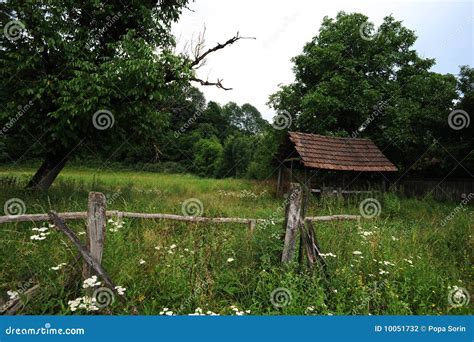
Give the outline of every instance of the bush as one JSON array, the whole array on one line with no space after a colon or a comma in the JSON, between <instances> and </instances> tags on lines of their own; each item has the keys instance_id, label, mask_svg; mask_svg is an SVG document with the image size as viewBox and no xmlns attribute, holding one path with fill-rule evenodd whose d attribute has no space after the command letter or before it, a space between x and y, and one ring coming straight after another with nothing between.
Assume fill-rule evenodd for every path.
<instances>
[{"instance_id":1,"label":"bush","mask_svg":"<svg viewBox=\"0 0 474 342\"><path fill-rule=\"evenodd\" d=\"M222 162L220 173L222 177L243 177L245 174L253 153L252 147L252 137L244 136L236 136L234 135L227 138L224 144Z\"/></svg>"},{"instance_id":2,"label":"bush","mask_svg":"<svg viewBox=\"0 0 474 342\"><path fill-rule=\"evenodd\" d=\"M213 177L217 176L221 166L222 161L223 149L217 138L212 138L208 139L200 139L194 146L194 166L198 175L205 177Z\"/></svg>"}]
</instances>

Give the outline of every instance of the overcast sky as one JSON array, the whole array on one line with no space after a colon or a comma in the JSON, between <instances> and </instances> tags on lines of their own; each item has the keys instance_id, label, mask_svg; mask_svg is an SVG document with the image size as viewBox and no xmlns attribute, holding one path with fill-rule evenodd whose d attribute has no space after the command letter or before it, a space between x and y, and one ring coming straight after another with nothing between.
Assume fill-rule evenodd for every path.
<instances>
[{"instance_id":1,"label":"overcast sky","mask_svg":"<svg viewBox=\"0 0 474 342\"><path fill-rule=\"evenodd\" d=\"M173 31L178 40L178 51L199 34L206 25L206 45L211 48L218 42L223 43L239 31L242 36L256 36L257 40L242 40L233 45L211 55L208 59L207 65L198 70L198 77L212 81L222 77L225 86L234 88L230 92L210 87L200 87L207 99L224 104L230 100L239 104L250 103L259 109L265 119L270 120L275 114L266 105L269 95L276 91L281 83L286 84L292 82L293 78L291 58L301 52L304 44L317 34L323 17L327 15L334 18L339 11L364 13L377 26L381 23L384 16L391 14L398 20L402 20L405 26L416 31L418 38L414 48L424 57L436 58L437 63L433 70L438 72L458 74L459 65L468 64L473 66L473 1L387 1L348 1L336 0L326 1L304 0L197 0L188 7L193 11L185 10L178 24L174 26Z\"/></svg>"}]
</instances>

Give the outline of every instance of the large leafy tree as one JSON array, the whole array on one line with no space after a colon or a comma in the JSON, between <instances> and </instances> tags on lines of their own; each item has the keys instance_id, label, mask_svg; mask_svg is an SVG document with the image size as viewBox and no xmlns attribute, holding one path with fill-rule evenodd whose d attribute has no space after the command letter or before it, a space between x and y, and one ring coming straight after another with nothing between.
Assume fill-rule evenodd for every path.
<instances>
[{"instance_id":1,"label":"large leafy tree","mask_svg":"<svg viewBox=\"0 0 474 342\"><path fill-rule=\"evenodd\" d=\"M415 33L390 16L384 18L383 22L376 30L364 14L340 12L336 18L324 18L318 35L305 45L302 54L293 58L295 78L294 83L280 87L279 91L272 95L269 102L275 109L291 116L292 126L287 128L323 134L358 137L370 137L384 149L388 156L402 168L408 169L418 157L422 156L435 140L446 136L445 131L449 129L447 119L457 97L456 88L456 79L452 74L444 75L429 71L436 61L420 57L413 48L416 38ZM429 160L441 161L433 156Z\"/></svg>"},{"instance_id":2,"label":"large leafy tree","mask_svg":"<svg viewBox=\"0 0 474 342\"><path fill-rule=\"evenodd\" d=\"M458 90L461 95L461 99L458 105L458 108L461 108L472 115L474 112L474 68L469 67L468 65L463 65L465 66L461 66L458 79Z\"/></svg>"},{"instance_id":3,"label":"large leafy tree","mask_svg":"<svg viewBox=\"0 0 474 342\"><path fill-rule=\"evenodd\" d=\"M451 129L447 131L449 135L447 138L449 149L450 157L456 159L458 169L455 173L471 177L474 169L474 156L473 147L474 125L471 121L474 114L474 69L465 64L460 69L457 88L460 95L460 100L456 103L456 107L451 116L452 125L458 129L455 130Z\"/></svg>"},{"instance_id":4,"label":"large leafy tree","mask_svg":"<svg viewBox=\"0 0 474 342\"><path fill-rule=\"evenodd\" d=\"M155 104L171 90L170 82L178 83L186 69L181 67L182 61L171 53L173 40L169 33L171 23L177 20L185 1L164 1L157 5L155 1L76 1L64 0L52 2L46 1L12 1L1 4L1 19L5 34L1 36L0 70L3 82L1 118L8 118L18 106L33 101L33 106L23 116L12 132L40 137L44 155L44 161L30 183L31 187L48 188L74 151L84 142L96 141L99 147L100 142L114 140L118 143L135 135L146 137L148 133L160 128L160 122L163 118Z\"/></svg>"},{"instance_id":5,"label":"large leafy tree","mask_svg":"<svg viewBox=\"0 0 474 342\"><path fill-rule=\"evenodd\" d=\"M85 144L92 155L103 145L118 147L130 141L138 141L151 147L155 142L150 140L166 127L168 98L173 94L180 93L189 80L223 88L221 81L213 82L199 80L193 72L204 60L207 55L239 40L237 36L218 46L193 56L173 54L174 40L170 32L171 24L176 21L188 0L113 0L109 1L87 0L60 0L56 1L10 0L0 4L0 24L5 34L0 35L0 73L2 81L0 92L0 120L2 125L18 112L17 107L32 103L13 127L6 134L27 137L32 141L39 140L44 160L28 186L45 190L49 187L72 154Z\"/></svg>"},{"instance_id":6,"label":"large leafy tree","mask_svg":"<svg viewBox=\"0 0 474 342\"><path fill-rule=\"evenodd\" d=\"M234 130L237 130L246 134L256 134L262 132L268 123L263 119L261 113L253 105L246 103L241 106L238 105L234 102L228 102L223 108L223 112L225 117L229 120L230 124Z\"/></svg>"}]
</instances>

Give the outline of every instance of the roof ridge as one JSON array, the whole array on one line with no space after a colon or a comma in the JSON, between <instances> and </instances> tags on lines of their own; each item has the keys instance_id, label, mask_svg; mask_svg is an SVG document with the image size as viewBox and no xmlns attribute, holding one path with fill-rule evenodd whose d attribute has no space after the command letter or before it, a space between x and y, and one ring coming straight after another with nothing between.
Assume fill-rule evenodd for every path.
<instances>
[{"instance_id":1,"label":"roof ridge","mask_svg":"<svg viewBox=\"0 0 474 342\"><path fill-rule=\"evenodd\" d=\"M371 139L367 138L362 138L344 137L330 136L314 133L303 132L295 131L290 131L287 133L294 134L298 134L307 135L325 138L330 139L340 140L344 140L357 141L357 140L364 141L368 141L373 142Z\"/></svg>"}]
</instances>

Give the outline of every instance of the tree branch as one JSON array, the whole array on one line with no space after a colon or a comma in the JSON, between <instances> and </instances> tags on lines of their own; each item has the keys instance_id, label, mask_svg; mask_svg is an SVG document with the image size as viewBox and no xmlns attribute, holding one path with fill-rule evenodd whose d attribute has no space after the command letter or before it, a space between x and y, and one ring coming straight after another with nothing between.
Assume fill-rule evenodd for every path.
<instances>
[{"instance_id":1,"label":"tree branch","mask_svg":"<svg viewBox=\"0 0 474 342\"><path fill-rule=\"evenodd\" d=\"M193 77L189 79L191 80L189 81L199 82L201 85L206 86L215 86L220 89L226 90L232 90L232 88L228 88L223 86L222 81L224 80L218 78L216 82L211 82L207 80L206 81L199 79L195 77Z\"/></svg>"},{"instance_id":2,"label":"tree branch","mask_svg":"<svg viewBox=\"0 0 474 342\"><path fill-rule=\"evenodd\" d=\"M254 37L241 37L237 31L237 34L222 44L218 43L217 45L212 48L209 49L203 53L196 56L195 57L194 61L191 62L191 68L193 68L199 65L209 54L222 49L229 45L233 44L239 40L244 39L257 39ZM198 42L197 46L200 50L202 47L202 43L204 42ZM205 37L201 36L201 40Z\"/></svg>"},{"instance_id":3,"label":"tree branch","mask_svg":"<svg viewBox=\"0 0 474 342\"><path fill-rule=\"evenodd\" d=\"M205 27L204 28L204 32L198 36L198 41L195 46L191 45L192 53L194 58L192 61L188 56L182 66L191 70L195 70L204 65L206 57L210 54L219 50L223 49L228 46L233 44L238 41L242 39L257 39L254 37L241 37L238 31L236 35L229 39L223 44L219 43L215 46L202 53L205 43L204 35ZM227 90L232 90L232 88L225 87L222 83L223 79L217 79L216 83L208 80L204 80L193 76L189 78L189 81L197 82L204 86L215 86L220 89ZM165 79L165 83L168 83L177 80L176 76L171 73L171 71L166 73Z\"/></svg>"},{"instance_id":4,"label":"tree branch","mask_svg":"<svg viewBox=\"0 0 474 342\"><path fill-rule=\"evenodd\" d=\"M202 49L204 48L205 40L204 41L205 27L204 32L199 36L198 41L193 51L194 55L194 60L190 64L190 69L197 69L201 66L204 65L206 57L210 54L219 50L223 49L228 46L233 44L238 41L242 39L257 39L253 37L241 37L238 31L235 36L229 39L223 44L219 43L215 46L201 53ZM190 81L198 82L204 86L215 86L220 89L227 90L232 90L232 88L225 87L222 83L223 79L219 79L215 82L211 82L208 80L203 80L196 77L191 77Z\"/></svg>"}]
</instances>

